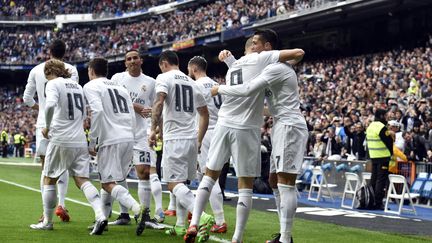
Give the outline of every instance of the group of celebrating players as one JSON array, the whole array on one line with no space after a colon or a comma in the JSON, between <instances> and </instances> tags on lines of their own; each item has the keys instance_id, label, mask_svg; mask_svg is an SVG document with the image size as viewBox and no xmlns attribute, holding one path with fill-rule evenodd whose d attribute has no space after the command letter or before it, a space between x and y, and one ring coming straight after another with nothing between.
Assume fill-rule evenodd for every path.
<instances>
[{"instance_id":1,"label":"group of celebrating players","mask_svg":"<svg viewBox=\"0 0 432 243\"><path fill-rule=\"evenodd\" d=\"M226 232L227 226L224 216L222 194L217 180L224 164L231 156L238 179L238 196L235 231L231 242L243 242L243 235L252 205L253 179L260 175L261 166L260 147L260 128L263 122L264 104L266 100L273 119L272 138L273 147L270 180L273 190L280 222L280 233L266 242L292 242L291 229L297 203L295 188L295 179L301 168L308 135L305 119L301 113L297 77L292 65L299 63L305 54L302 49L278 50L278 36L272 29L257 30L245 44L245 56L236 60L228 50L220 51L219 60L227 63L226 85L220 86L206 75L207 62L203 57L195 56L188 62L188 76L179 70L179 59L174 51L164 51L159 58L159 67L162 73L155 80L143 74L141 67L143 62L137 50L130 50L125 55L126 71L114 75L111 80L107 79L109 62L103 58L94 58L88 64L89 82L82 87L78 83L78 72L73 66L61 61L65 51L65 43L58 39L50 45L51 59L33 68L30 73L23 100L27 105L39 110L37 125L37 153L42 162L41 186L43 206L43 214L39 223L30 225L31 229L52 230L54 212L65 221L70 220L64 204L69 175L73 177L78 188L82 190L95 212L95 223L90 227L92 236L102 234L109 224L130 224L129 210L133 211L137 225L136 234L141 235L146 227L160 229L165 216L162 209L162 187L156 172L156 161L153 149L158 139L163 139L162 173L171 195L171 204L175 204L176 225L166 230L166 234L183 236L185 242L203 242L208 240L210 232ZM125 180L132 162L139 178L138 189L139 203L130 194ZM89 180L89 163L91 155L97 157L98 169L102 190L98 191ZM113 199L121 205L121 214L116 221L108 223ZM195 196L185 182L195 179L198 169L200 183ZM88 144L83 129L83 122L89 117L91 124ZM154 218L150 217L150 202L153 193L156 208ZM209 200L214 216L203 212ZM57 194L56 183L59 191L59 204L56 209ZM32 99L37 91L38 104ZM193 213L188 227L188 213Z\"/></svg>"}]
</instances>

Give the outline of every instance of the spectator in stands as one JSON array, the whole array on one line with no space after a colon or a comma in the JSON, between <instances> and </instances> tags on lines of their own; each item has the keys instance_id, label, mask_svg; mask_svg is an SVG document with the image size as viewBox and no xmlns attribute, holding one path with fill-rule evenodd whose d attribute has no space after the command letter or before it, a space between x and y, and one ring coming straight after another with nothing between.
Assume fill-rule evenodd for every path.
<instances>
[{"instance_id":1,"label":"spectator in stands","mask_svg":"<svg viewBox=\"0 0 432 243\"><path fill-rule=\"evenodd\" d=\"M347 151L350 153L354 155L358 160L362 160L366 159L366 152L365 143L366 135L364 129L364 128L361 122L360 121L351 126L355 129L352 131L347 127L350 127L352 123L347 123L347 124L344 128L346 132L349 142L352 146L346 146L351 149Z\"/></svg>"},{"instance_id":2,"label":"spectator in stands","mask_svg":"<svg viewBox=\"0 0 432 243\"><path fill-rule=\"evenodd\" d=\"M342 142L340 137L335 135L335 130L333 127L329 127L322 140L326 144L325 153L325 158L332 159L340 159L342 147Z\"/></svg>"}]
</instances>

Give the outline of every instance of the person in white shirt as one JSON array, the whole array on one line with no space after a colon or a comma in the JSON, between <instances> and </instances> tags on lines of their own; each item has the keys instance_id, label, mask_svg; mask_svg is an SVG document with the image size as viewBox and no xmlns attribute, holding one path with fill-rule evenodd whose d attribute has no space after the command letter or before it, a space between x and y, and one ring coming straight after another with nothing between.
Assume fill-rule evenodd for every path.
<instances>
[{"instance_id":1,"label":"person in white shirt","mask_svg":"<svg viewBox=\"0 0 432 243\"><path fill-rule=\"evenodd\" d=\"M165 51L160 55L159 62L159 66L162 72L156 79L156 100L153 106L152 113L151 133L149 137L149 144L152 148L156 143L156 139L157 127L162 128L163 136L163 155L162 160L163 178L168 184L168 189L173 193L176 198L176 225L165 233L172 235L184 235L186 231L185 223L187 211L192 212L195 200L194 195L191 191L185 184L186 180L191 180L195 178L197 157L204 136L208 127L209 115L205 99L193 80L179 70L179 62L177 54L172 51ZM200 115L199 124L199 129L197 135L195 122L197 111Z\"/></svg>"},{"instance_id":2,"label":"person in white shirt","mask_svg":"<svg viewBox=\"0 0 432 243\"><path fill-rule=\"evenodd\" d=\"M157 222L163 222L165 217L162 207L162 187L156 171L156 159L155 152L148 147L147 131L151 113L151 108L154 102L155 94L155 80L152 78L143 74L141 68L143 62L137 50L129 50L125 55L125 65L127 69L125 72L114 74L110 81L116 82L127 89L132 100L136 119L136 128L134 131L136 140L133 153L133 162L139 179L138 186L138 196L141 205L146 208L150 207L151 196L152 192L156 203L155 218L151 221L146 223L148 227L159 229L163 227ZM129 224L130 218L126 207L120 205L121 213L118 219L108 224L120 225ZM127 184L124 180L121 184L127 188Z\"/></svg>"},{"instance_id":3,"label":"person in white shirt","mask_svg":"<svg viewBox=\"0 0 432 243\"><path fill-rule=\"evenodd\" d=\"M101 199L97 189L93 186L89 180L89 166L90 156L87 148L87 144L83 128L85 104L84 103L82 87L75 81L71 79L71 75L65 67L64 63L55 59L51 59L44 64L44 73L48 81L45 92L46 96L45 115L45 127L42 132L44 137L50 140L47 149L43 172L44 176L44 189L42 195L43 200L44 216L43 222L30 225L31 229L44 230L53 230L53 215L56 204L56 183L59 178L65 171L69 170L75 181L76 186L82 190L93 209L95 213L95 226L90 234L98 235L102 234L104 229L107 224L107 220L103 212Z\"/></svg>"},{"instance_id":4,"label":"person in white shirt","mask_svg":"<svg viewBox=\"0 0 432 243\"><path fill-rule=\"evenodd\" d=\"M45 62L43 62L33 68L30 72L24 92L23 96L24 104L38 111L38 116L36 126L36 156L40 158L42 169L44 168L44 161L47 147L49 141L43 137L42 130L45 126L45 103L46 99L45 88L48 81L45 76L44 72ZM57 186L58 191L59 203L55 213L63 222L67 222L71 219L65 206L65 198L67 193L69 176L67 170L60 177ZM62 60L65 54L66 46L62 40L57 39L50 44L49 49L51 59ZM79 81L77 68L65 62L65 67L71 74L71 79L78 83ZM44 183L43 171L41 174L40 183L41 192L43 193ZM37 93L38 103L36 103L34 99L35 93ZM40 222L44 219L41 217Z\"/></svg>"},{"instance_id":5,"label":"person in white shirt","mask_svg":"<svg viewBox=\"0 0 432 243\"><path fill-rule=\"evenodd\" d=\"M227 86L223 85L212 89L212 95L218 94L240 97L249 96L268 88L270 92L268 98L269 109L274 119L274 124L272 130L272 140L273 148L271 158L271 165L269 182L273 189L280 221L280 233L273 239L266 242L270 243L277 242L291 242L291 230L297 204L297 199L295 189L295 181L298 173L300 173L308 137L308 131L305 119L300 110L299 90L297 76L290 64L280 62L267 66L260 75L246 84L234 86ZM254 39L253 51L258 52L274 49L274 45L272 41L273 30L263 30L255 32ZM290 61L293 64L297 63L303 58L304 52L298 49L295 60ZM266 48L266 43L270 44Z\"/></svg>"},{"instance_id":6,"label":"person in white shirt","mask_svg":"<svg viewBox=\"0 0 432 243\"><path fill-rule=\"evenodd\" d=\"M89 62L88 69L89 81L83 88L85 97L91 112L91 126L89 136L90 140L89 149L91 155L95 157L97 153L98 170L102 186L101 195L104 208L104 215L108 215L111 209L110 205L113 198L134 212L135 218L138 223L136 234L141 235L145 228L145 222L150 221L149 210L141 207L139 203L132 197L126 188L115 183L125 180L128 172L133 153L133 148L135 141L134 133L135 127L135 114L131 99L127 90L115 82L110 81L106 77L108 73L108 63L106 59L102 58L94 58Z\"/></svg>"},{"instance_id":7,"label":"person in white shirt","mask_svg":"<svg viewBox=\"0 0 432 243\"><path fill-rule=\"evenodd\" d=\"M213 136L213 132L218 118L219 109L222 104L222 96L218 95L214 97L211 96L210 91L212 87L219 84L206 75L207 67L207 61L202 56L194 56L188 63L188 75L196 81L198 87L205 98L209 112L209 124L208 129L203 139L200 154L198 154L199 171L198 173L200 182L201 181L206 169L206 165L208 161L208 152L210 148L210 143ZM214 225L212 226L210 231L216 233L225 233L227 230L227 225L224 217L223 202L223 198L220 186L217 181L211 192L210 199L209 201L216 221Z\"/></svg>"},{"instance_id":8,"label":"person in white shirt","mask_svg":"<svg viewBox=\"0 0 432 243\"><path fill-rule=\"evenodd\" d=\"M245 227L252 205L252 196L253 182L254 178L260 176L261 167L260 154L260 127L263 122L264 90L248 97L238 97L226 96L224 101L218 114L219 116L210 147L209 160L207 167L206 174L201 182L197 191L197 197L192 219L185 238L185 242L194 242L198 229L199 216L205 207L206 202L208 201L210 192L219 176L224 163L231 156L233 157L234 165L238 179L239 196L237 207L236 228L231 242L242 242ZM242 84L246 84L259 75L266 66L273 63L284 62L295 58L298 50L282 50L280 51L268 51L259 53L251 53L233 62L226 75L227 85L232 86ZM250 45L255 43L246 42L246 50L250 49Z\"/></svg>"}]
</instances>

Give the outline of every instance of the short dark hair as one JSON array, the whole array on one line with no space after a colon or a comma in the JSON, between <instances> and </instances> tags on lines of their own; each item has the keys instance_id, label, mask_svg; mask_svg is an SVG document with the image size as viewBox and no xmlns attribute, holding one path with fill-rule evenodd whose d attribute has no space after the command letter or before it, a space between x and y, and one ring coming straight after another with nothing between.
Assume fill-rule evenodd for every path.
<instances>
[{"instance_id":1,"label":"short dark hair","mask_svg":"<svg viewBox=\"0 0 432 243\"><path fill-rule=\"evenodd\" d=\"M108 73L108 62L105 58L99 57L97 57L93 59L88 63L88 67L93 69L94 72L96 76L102 77L107 77Z\"/></svg>"},{"instance_id":2,"label":"short dark hair","mask_svg":"<svg viewBox=\"0 0 432 243\"><path fill-rule=\"evenodd\" d=\"M126 51L125 56L125 58L127 54L131 52L137 52L140 58L141 58L140 52L136 49L130 49Z\"/></svg>"},{"instance_id":3,"label":"short dark hair","mask_svg":"<svg viewBox=\"0 0 432 243\"><path fill-rule=\"evenodd\" d=\"M189 61L188 65L194 65L200 70L206 72L207 70L207 62L205 58L201 56L195 56Z\"/></svg>"},{"instance_id":4,"label":"short dark hair","mask_svg":"<svg viewBox=\"0 0 432 243\"><path fill-rule=\"evenodd\" d=\"M176 52L169 50L162 52L159 57L159 64L163 61L165 61L169 63L170 65L174 65L178 66L179 64L179 59L176 53Z\"/></svg>"},{"instance_id":5,"label":"short dark hair","mask_svg":"<svg viewBox=\"0 0 432 243\"><path fill-rule=\"evenodd\" d=\"M62 59L64 57L66 50L66 45L63 40L57 39L51 43L49 47L50 53L50 55L54 58L58 59Z\"/></svg>"},{"instance_id":6,"label":"short dark hair","mask_svg":"<svg viewBox=\"0 0 432 243\"><path fill-rule=\"evenodd\" d=\"M264 40L264 43L269 42L271 45L272 49L276 49L275 50L279 49L279 40L278 35L274 30L270 29L257 29L259 30L255 31L254 35L258 35L263 42Z\"/></svg>"}]
</instances>

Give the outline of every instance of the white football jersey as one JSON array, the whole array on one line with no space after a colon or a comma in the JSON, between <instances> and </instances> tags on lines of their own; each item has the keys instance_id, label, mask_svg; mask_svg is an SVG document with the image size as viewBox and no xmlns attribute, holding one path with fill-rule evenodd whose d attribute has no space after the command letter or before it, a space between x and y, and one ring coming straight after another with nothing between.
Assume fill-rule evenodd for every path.
<instances>
[{"instance_id":1,"label":"white football jersey","mask_svg":"<svg viewBox=\"0 0 432 243\"><path fill-rule=\"evenodd\" d=\"M223 85L219 87L219 93L224 95L244 97L258 93L265 88L269 88L269 92L266 92L267 99L269 104L269 109L276 121L292 126L307 129L306 123L305 119L300 110L299 90L297 75L291 66L283 63L277 63L268 65L261 74L247 84L234 86L227 86Z\"/></svg>"},{"instance_id":2,"label":"white football jersey","mask_svg":"<svg viewBox=\"0 0 432 243\"><path fill-rule=\"evenodd\" d=\"M195 122L197 112L196 109L200 107L206 106L205 98L193 80L179 70L171 70L171 71L158 75L156 82L156 93L162 92L167 94L163 109L163 140L184 139L193 139L197 137Z\"/></svg>"},{"instance_id":3,"label":"white football jersey","mask_svg":"<svg viewBox=\"0 0 432 243\"><path fill-rule=\"evenodd\" d=\"M47 81L48 81L45 76L44 72L45 62L36 66L30 71L25 90L23 96L24 103L28 106L32 107L36 103L34 98L36 92L38 96L39 111L37 120L36 127L41 128L45 128L45 111L44 111L46 99L45 89ZM71 79L77 82L79 82L78 72L76 68L68 63L64 63L66 68L72 74Z\"/></svg>"},{"instance_id":4,"label":"white football jersey","mask_svg":"<svg viewBox=\"0 0 432 243\"><path fill-rule=\"evenodd\" d=\"M263 122L263 116L264 92L262 91L249 97L240 97L226 96L218 114L219 114L218 123L224 126L239 129L259 129ZM226 82L227 86L230 86L242 84L246 84L259 75L267 65L278 62L279 58L279 51L267 51L269 52L253 53L245 56L234 62L228 71L226 77Z\"/></svg>"},{"instance_id":5,"label":"white football jersey","mask_svg":"<svg viewBox=\"0 0 432 243\"><path fill-rule=\"evenodd\" d=\"M129 93L133 103L136 103L142 105L146 108L151 108L154 102L155 96L155 79L152 78L143 74L138 77L134 77L130 75L127 71L115 74L110 80L118 83L127 89ZM136 120L136 129L134 130L135 134L136 142L134 148L140 150L146 149L148 147L147 134L148 125L150 118L143 118L140 114L135 114Z\"/></svg>"},{"instance_id":6,"label":"white football jersey","mask_svg":"<svg viewBox=\"0 0 432 243\"><path fill-rule=\"evenodd\" d=\"M203 77L196 80L197 86L200 90L202 94L203 94L207 104L207 106L209 113L209 122L208 129L210 130L214 129L215 126L218 119L218 113L223 101L222 96L218 94L217 96L212 97L211 94L211 89L214 85L218 85L218 83L208 77Z\"/></svg>"},{"instance_id":7,"label":"white football jersey","mask_svg":"<svg viewBox=\"0 0 432 243\"><path fill-rule=\"evenodd\" d=\"M83 88L85 97L91 111L91 127L89 136L92 147L97 140L100 147L115 144L127 142L134 142L135 116L131 99L127 90L116 82L113 82L105 78L97 78L87 83Z\"/></svg>"},{"instance_id":8,"label":"white football jersey","mask_svg":"<svg viewBox=\"0 0 432 243\"><path fill-rule=\"evenodd\" d=\"M307 125L304 117L300 110L299 88L297 75L291 66L283 63L277 63L268 66L263 71L262 75L264 80L266 80L269 86L269 90L267 99L269 103L269 110L275 119L275 120L291 126L307 129Z\"/></svg>"},{"instance_id":9,"label":"white football jersey","mask_svg":"<svg viewBox=\"0 0 432 243\"><path fill-rule=\"evenodd\" d=\"M87 147L87 143L83 127L83 124L85 116L85 107L83 91L81 86L75 81L69 78L65 79L60 77L55 79L48 81L45 89L46 99L46 106L43 110L50 107L54 107L54 112L49 131L50 138L50 142L54 144L66 147Z\"/></svg>"}]
</instances>

